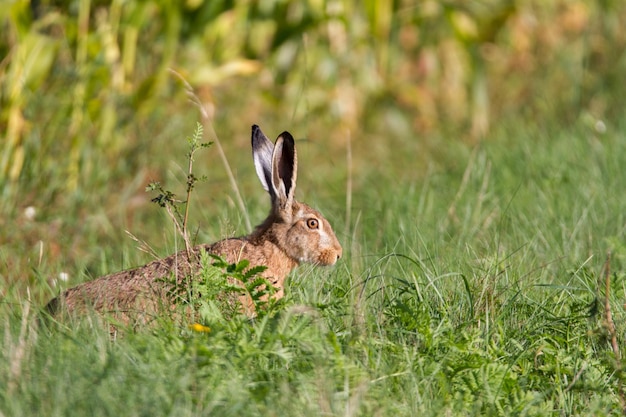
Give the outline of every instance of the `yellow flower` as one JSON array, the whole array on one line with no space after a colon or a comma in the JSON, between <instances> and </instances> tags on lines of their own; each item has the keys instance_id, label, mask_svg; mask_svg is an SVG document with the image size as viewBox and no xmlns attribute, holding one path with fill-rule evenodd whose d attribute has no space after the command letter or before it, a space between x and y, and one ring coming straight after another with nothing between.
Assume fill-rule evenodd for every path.
<instances>
[{"instance_id":1,"label":"yellow flower","mask_svg":"<svg viewBox=\"0 0 626 417\"><path fill-rule=\"evenodd\" d=\"M193 323L188 327L192 330L196 332L203 333L208 333L212 330L207 326L205 326L201 324L197 323Z\"/></svg>"}]
</instances>

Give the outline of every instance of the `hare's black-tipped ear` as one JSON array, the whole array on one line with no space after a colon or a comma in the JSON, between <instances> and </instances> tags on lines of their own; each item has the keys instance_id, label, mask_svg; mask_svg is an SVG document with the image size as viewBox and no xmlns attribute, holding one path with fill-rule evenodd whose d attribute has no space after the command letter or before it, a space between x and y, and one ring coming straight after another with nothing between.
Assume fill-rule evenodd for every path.
<instances>
[{"instance_id":1,"label":"hare's black-tipped ear","mask_svg":"<svg viewBox=\"0 0 626 417\"><path fill-rule=\"evenodd\" d=\"M295 142L291 134L285 131L276 140L272 157L272 183L276 197L277 197L278 209L284 210L292 206L296 184L297 174L297 156L295 146Z\"/></svg>"},{"instance_id":2,"label":"hare's black-tipped ear","mask_svg":"<svg viewBox=\"0 0 626 417\"><path fill-rule=\"evenodd\" d=\"M259 178L265 190L269 193L273 202L276 196L272 184L272 160L274 148L274 144L266 137L257 125L252 126L251 140L254 163L257 175Z\"/></svg>"}]
</instances>

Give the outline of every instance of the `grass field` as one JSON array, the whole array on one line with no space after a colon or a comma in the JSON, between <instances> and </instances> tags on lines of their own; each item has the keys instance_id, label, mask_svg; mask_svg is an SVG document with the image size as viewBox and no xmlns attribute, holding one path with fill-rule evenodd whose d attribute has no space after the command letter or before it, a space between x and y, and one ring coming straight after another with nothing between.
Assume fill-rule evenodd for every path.
<instances>
[{"instance_id":1,"label":"grass field","mask_svg":"<svg viewBox=\"0 0 626 417\"><path fill-rule=\"evenodd\" d=\"M41 303L58 292L45 278L57 273L59 264L47 265L32 247L25 253L32 272L12 270L9 275L29 274L34 277L27 292L17 286L4 287L2 352L0 406L3 415L178 415L620 415L619 391L623 378L611 346L605 311L605 273L610 277L609 303L623 354L625 231L626 138L618 125L600 132L582 123L571 127L505 126L482 146L449 145L438 162L427 163L406 155L376 162L375 168L353 178L351 223L346 224L340 174L317 177L306 143L301 149L300 193L326 213L336 228L345 249L345 258L333 269L300 268L292 275L285 303L260 320L212 321L209 333L193 331L165 320L160 328L131 333L112 343L106 330L89 324L51 329L35 326ZM129 238L119 247L84 250L92 254L95 274L116 270L140 258ZM249 210L253 220L260 220L267 205L257 186L258 206ZM208 229L200 233L220 236L220 222L210 223L198 213ZM223 215L236 225L241 214L232 205ZM165 217L160 218L162 233L175 239ZM11 250L3 248L3 265L11 265ZM210 193L211 185L204 184L196 191ZM602 269L611 250L610 271ZM212 148L202 158L216 159ZM60 286L88 279L83 275ZM332 163L320 157L319 166Z\"/></svg>"},{"instance_id":2,"label":"grass field","mask_svg":"<svg viewBox=\"0 0 626 417\"><path fill-rule=\"evenodd\" d=\"M624 415L626 406L622 357L626 351L626 136L624 86L626 38L622 29L626 8L621 2L463 1L411 1L233 2L147 0L142 2L16 1L0 10L0 216L0 417L25 416L595 416ZM44 304L65 289L98 276L147 263L154 256L139 249L150 247L156 256L167 256L185 245L164 210L150 202L149 182L158 181L181 197L185 191L187 139L202 119L206 142L220 140L228 169L216 144L197 152L193 172L208 179L197 183L190 206L189 230L196 244L250 232L249 225L262 221L271 205L255 174L249 147L250 126L258 123L271 138L288 129L297 140L299 168L296 198L318 208L333 225L345 254L334 268L299 267L290 275L285 298L256 319L200 315L195 325L164 315L155 327L129 331L115 339L93 318L47 326L40 319ZM201 118L181 79L189 82L199 104L210 116Z\"/></svg>"}]
</instances>

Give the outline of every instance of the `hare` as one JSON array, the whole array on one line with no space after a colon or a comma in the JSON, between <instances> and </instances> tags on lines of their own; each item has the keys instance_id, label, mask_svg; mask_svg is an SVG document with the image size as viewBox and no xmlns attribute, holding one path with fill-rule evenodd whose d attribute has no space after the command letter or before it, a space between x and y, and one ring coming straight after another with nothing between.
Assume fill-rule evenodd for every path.
<instances>
[{"instance_id":1,"label":"hare","mask_svg":"<svg viewBox=\"0 0 626 417\"><path fill-rule=\"evenodd\" d=\"M163 259L156 260L146 265L104 276L69 289L49 302L46 307L49 313L55 316L62 312L73 315L92 310L102 315L108 315L123 323L145 323L158 315L159 308L173 308L171 279L168 285L167 278L173 278L177 286L188 285L188 278L199 268L198 254L202 251L221 256L231 264L245 259L250 262L250 267L267 266L262 275L277 288L274 298L283 298L286 277L298 264L334 265L342 255L342 248L329 223L318 211L294 199L297 173L297 158L294 139L290 133L283 131L274 144L266 137L257 125L253 125L251 137L253 159L257 174L265 190L270 194L271 210L267 218L249 235L196 246L191 256L184 250ZM254 316L249 300L240 298L244 312Z\"/></svg>"}]
</instances>

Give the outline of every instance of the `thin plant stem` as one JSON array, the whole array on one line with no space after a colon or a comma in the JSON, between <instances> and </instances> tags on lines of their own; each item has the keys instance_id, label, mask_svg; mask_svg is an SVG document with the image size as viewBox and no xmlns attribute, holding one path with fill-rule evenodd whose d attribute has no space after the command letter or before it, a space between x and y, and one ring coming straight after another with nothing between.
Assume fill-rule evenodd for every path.
<instances>
[{"instance_id":1,"label":"thin plant stem","mask_svg":"<svg viewBox=\"0 0 626 417\"><path fill-rule=\"evenodd\" d=\"M243 215L247 230L251 231L252 228L249 216L247 211L245 205L235 178L225 153L222 147L219 139L216 133L213 128L212 124L206 123L211 130L215 145L216 145L221 159L228 176L231 187L236 196L237 202L241 211Z\"/></svg>"},{"instance_id":2,"label":"thin plant stem","mask_svg":"<svg viewBox=\"0 0 626 417\"><path fill-rule=\"evenodd\" d=\"M186 92L190 101L197 107L200 112L203 126L210 131L227 175L232 189L235 195L237 203L243 216L248 232L252 229L250 219L234 175L222 146L220 140L213 127L212 118L209 111L197 95L192 87L180 73L172 69L168 70L181 81L185 87Z\"/></svg>"},{"instance_id":3,"label":"thin plant stem","mask_svg":"<svg viewBox=\"0 0 626 417\"><path fill-rule=\"evenodd\" d=\"M346 206L345 229L345 235L348 236L350 231L350 227L352 206L352 199L353 177L353 162L352 157L351 138L351 134L350 129L347 129L346 134L346 164L347 168L346 191Z\"/></svg>"}]
</instances>

